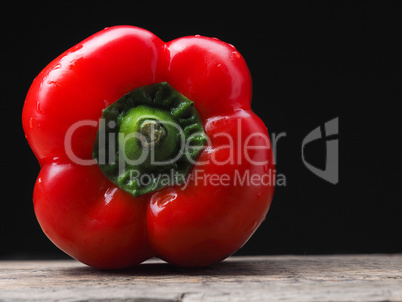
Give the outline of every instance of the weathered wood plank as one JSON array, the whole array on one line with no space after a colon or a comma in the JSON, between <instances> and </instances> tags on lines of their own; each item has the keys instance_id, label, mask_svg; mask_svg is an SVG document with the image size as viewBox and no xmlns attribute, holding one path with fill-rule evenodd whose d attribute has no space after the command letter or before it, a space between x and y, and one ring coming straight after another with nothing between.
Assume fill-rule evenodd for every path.
<instances>
[{"instance_id":1,"label":"weathered wood plank","mask_svg":"<svg viewBox=\"0 0 402 302\"><path fill-rule=\"evenodd\" d=\"M151 260L135 268L117 271L103 271L92 269L73 260L69 261L0 261L0 301L115 301L160 302L181 301L185 302L200 301L377 301L402 301L402 255L338 255L336 256L275 256L253 257L232 257L225 261L212 267L200 269L189 269L177 268L158 260Z\"/></svg>"}]
</instances>

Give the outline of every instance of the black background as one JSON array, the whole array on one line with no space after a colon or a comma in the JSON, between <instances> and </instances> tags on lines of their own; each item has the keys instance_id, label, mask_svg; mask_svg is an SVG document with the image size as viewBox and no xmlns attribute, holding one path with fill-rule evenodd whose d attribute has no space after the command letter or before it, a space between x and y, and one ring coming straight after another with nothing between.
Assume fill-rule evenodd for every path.
<instances>
[{"instance_id":1,"label":"black background","mask_svg":"<svg viewBox=\"0 0 402 302\"><path fill-rule=\"evenodd\" d=\"M101 1L92 6L57 1L41 4L3 4L1 60L1 158L0 259L53 258L66 257L43 234L35 218L32 203L32 191L39 167L25 139L21 124L21 114L25 96L33 79L53 58L90 35L106 27L117 25L133 25L146 28L166 41L182 36L197 34L216 37L235 46L241 52L249 66L253 79L253 110L264 120L271 134L287 133L277 144L277 173L286 176L286 186L277 187L272 205L266 220L251 239L237 254L316 254L339 253L389 253L402 252L402 234L400 118L402 66L402 12L394 5L381 0L377 4L348 2L349 4L322 1L320 5L304 4L299 1L250 2L194 3L185 2L181 5L152 3L146 4L132 1L121 4ZM307 169L301 160L301 142L310 131L335 117L339 117L339 183L334 185L322 180ZM306 151L307 160L323 168L325 161L325 141L316 141Z\"/></svg>"}]
</instances>

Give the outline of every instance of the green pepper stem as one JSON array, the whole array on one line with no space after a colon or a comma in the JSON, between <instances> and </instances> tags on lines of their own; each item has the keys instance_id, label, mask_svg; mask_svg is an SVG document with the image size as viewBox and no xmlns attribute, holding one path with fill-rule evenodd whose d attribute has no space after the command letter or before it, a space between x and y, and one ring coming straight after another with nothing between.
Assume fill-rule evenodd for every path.
<instances>
[{"instance_id":1,"label":"green pepper stem","mask_svg":"<svg viewBox=\"0 0 402 302\"><path fill-rule=\"evenodd\" d=\"M144 120L139 128L139 132L145 139L145 147L149 148L153 147L162 141L163 141L167 134L166 129L161 123L156 120Z\"/></svg>"},{"instance_id":2,"label":"green pepper stem","mask_svg":"<svg viewBox=\"0 0 402 302\"><path fill-rule=\"evenodd\" d=\"M176 123L168 111L161 109L143 105L130 109L127 113L120 115L119 149L124 152L123 156L130 160L136 160L140 158L145 159L134 168L138 170L155 170L156 166L153 163L169 160L176 154L179 142L178 140L180 128L174 127Z\"/></svg>"},{"instance_id":3,"label":"green pepper stem","mask_svg":"<svg viewBox=\"0 0 402 302\"><path fill-rule=\"evenodd\" d=\"M158 190L167 185L174 185L183 183L193 164L207 140L202 123L192 101L187 98L174 89L167 83L163 82L138 88L130 92L103 110L102 115L104 127L99 127L98 136L93 149L93 157L106 177L122 189L133 195L137 196ZM161 176L168 174L176 177L168 182ZM111 150L115 150L115 154L106 154ZM113 160L109 161L104 160L103 156ZM149 180L145 184L141 179Z\"/></svg>"}]
</instances>

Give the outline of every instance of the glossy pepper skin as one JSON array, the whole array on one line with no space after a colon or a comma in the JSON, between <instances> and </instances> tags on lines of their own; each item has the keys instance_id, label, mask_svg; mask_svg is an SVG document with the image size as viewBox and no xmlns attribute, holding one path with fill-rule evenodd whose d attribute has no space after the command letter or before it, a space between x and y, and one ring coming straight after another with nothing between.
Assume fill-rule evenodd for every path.
<instances>
[{"instance_id":1,"label":"glossy pepper skin","mask_svg":"<svg viewBox=\"0 0 402 302\"><path fill-rule=\"evenodd\" d=\"M240 178L248 175L264 176L274 169L266 125L250 110L251 94L251 77L244 59L234 47L217 39L198 36L184 37L165 43L149 31L132 26L115 26L99 32L68 50L53 61L37 76L29 90L23 110L23 127L28 141L41 166L33 194L35 212L41 227L50 240L63 251L85 264L98 268L113 269L133 266L153 257L158 257L178 266L193 267L205 266L221 261L241 248L263 221L271 204L274 188L272 178L270 184L241 183ZM122 190L106 178L91 157L102 110L135 88L165 81L194 103L209 140L197 161L203 165L195 165L191 171L192 178L187 185L168 186L155 192L135 197ZM67 147L65 143L66 135L73 125L80 121L93 121L75 130ZM226 176L224 185L208 179L208 175ZM78 164L71 160L71 152L78 158L86 161L86 165ZM247 139L248 148L245 152L243 147ZM229 148L228 134L233 139ZM267 149L259 146L269 144ZM258 161L267 164L254 164Z\"/></svg>"}]
</instances>

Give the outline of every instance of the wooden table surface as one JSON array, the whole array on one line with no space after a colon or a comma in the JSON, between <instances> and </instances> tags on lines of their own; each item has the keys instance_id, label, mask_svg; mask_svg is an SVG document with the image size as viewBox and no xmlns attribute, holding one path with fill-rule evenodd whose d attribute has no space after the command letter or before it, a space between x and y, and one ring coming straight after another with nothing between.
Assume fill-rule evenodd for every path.
<instances>
[{"instance_id":1,"label":"wooden table surface","mask_svg":"<svg viewBox=\"0 0 402 302\"><path fill-rule=\"evenodd\" d=\"M0 261L0 301L90 301L94 302L119 301L153 302L188 301L333 301L402 301L402 254L395 255L345 255L323 256L275 256L253 257L232 257L223 262L212 267L200 269L189 269L177 268L158 260L151 260L135 268L117 271L104 271L93 269L73 260L55 261Z\"/></svg>"}]
</instances>

